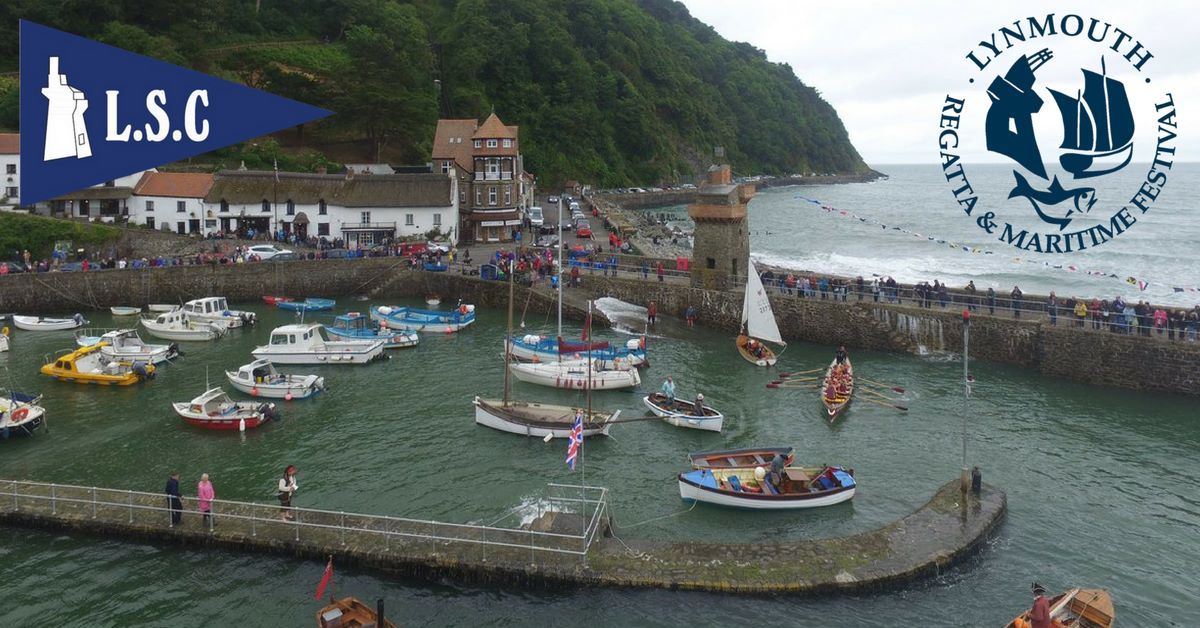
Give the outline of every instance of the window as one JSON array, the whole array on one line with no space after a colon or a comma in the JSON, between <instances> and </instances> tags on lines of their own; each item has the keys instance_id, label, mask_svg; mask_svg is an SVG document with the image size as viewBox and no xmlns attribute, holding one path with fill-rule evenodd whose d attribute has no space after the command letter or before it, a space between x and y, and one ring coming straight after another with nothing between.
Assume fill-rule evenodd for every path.
<instances>
[{"instance_id":1,"label":"window","mask_svg":"<svg viewBox=\"0 0 1200 628\"><path fill-rule=\"evenodd\" d=\"M510 139L504 139L503 142L503 147L506 148L511 148L512 146L512 140Z\"/></svg>"},{"instance_id":2,"label":"window","mask_svg":"<svg viewBox=\"0 0 1200 628\"><path fill-rule=\"evenodd\" d=\"M328 236L330 232L329 227L329 223L318 223L317 228L317 236Z\"/></svg>"},{"instance_id":3,"label":"window","mask_svg":"<svg viewBox=\"0 0 1200 628\"><path fill-rule=\"evenodd\" d=\"M324 199L320 199L318 202L318 215L327 215L327 205Z\"/></svg>"},{"instance_id":4,"label":"window","mask_svg":"<svg viewBox=\"0 0 1200 628\"><path fill-rule=\"evenodd\" d=\"M360 214L360 223L365 225L371 223L371 211L362 211Z\"/></svg>"},{"instance_id":5,"label":"window","mask_svg":"<svg viewBox=\"0 0 1200 628\"><path fill-rule=\"evenodd\" d=\"M147 217L145 221L146 228L153 229L155 228L155 219L152 217Z\"/></svg>"},{"instance_id":6,"label":"window","mask_svg":"<svg viewBox=\"0 0 1200 628\"><path fill-rule=\"evenodd\" d=\"M489 205L497 205L497 189L494 185L489 187L488 197Z\"/></svg>"},{"instance_id":7,"label":"window","mask_svg":"<svg viewBox=\"0 0 1200 628\"><path fill-rule=\"evenodd\" d=\"M408 213L410 214L405 214L405 226L414 226L414 214Z\"/></svg>"},{"instance_id":8,"label":"window","mask_svg":"<svg viewBox=\"0 0 1200 628\"><path fill-rule=\"evenodd\" d=\"M706 267L709 269L715 269L716 267L716 263L715 259L710 257L706 259Z\"/></svg>"},{"instance_id":9,"label":"window","mask_svg":"<svg viewBox=\"0 0 1200 628\"><path fill-rule=\"evenodd\" d=\"M434 226L442 226L442 213L433 213L433 222Z\"/></svg>"},{"instance_id":10,"label":"window","mask_svg":"<svg viewBox=\"0 0 1200 628\"><path fill-rule=\"evenodd\" d=\"M474 148L481 148L482 143L481 140L474 140Z\"/></svg>"},{"instance_id":11,"label":"window","mask_svg":"<svg viewBox=\"0 0 1200 628\"><path fill-rule=\"evenodd\" d=\"M146 200L145 203L145 211L148 212L153 212L154 210L154 201L150 200Z\"/></svg>"},{"instance_id":12,"label":"window","mask_svg":"<svg viewBox=\"0 0 1200 628\"><path fill-rule=\"evenodd\" d=\"M475 188L475 205L478 206L482 205L482 188Z\"/></svg>"},{"instance_id":13,"label":"window","mask_svg":"<svg viewBox=\"0 0 1200 628\"><path fill-rule=\"evenodd\" d=\"M16 164L6 164L6 174L12 175L16 174L16 168L17 168Z\"/></svg>"},{"instance_id":14,"label":"window","mask_svg":"<svg viewBox=\"0 0 1200 628\"><path fill-rule=\"evenodd\" d=\"M295 204L290 198L286 202L286 214L290 216L295 214Z\"/></svg>"},{"instance_id":15,"label":"window","mask_svg":"<svg viewBox=\"0 0 1200 628\"><path fill-rule=\"evenodd\" d=\"M177 213L182 213L186 211L186 202L184 201L177 201Z\"/></svg>"},{"instance_id":16,"label":"window","mask_svg":"<svg viewBox=\"0 0 1200 628\"><path fill-rule=\"evenodd\" d=\"M498 141L495 139L491 139L487 140L487 147L490 148L496 148L498 145Z\"/></svg>"},{"instance_id":17,"label":"window","mask_svg":"<svg viewBox=\"0 0 1200 628\"><path fill-rule=\"evenodd\" d=\"M466 191L465 186L459 189L459 200L460 204L466 202Z\"/></svg>"},{"instance_id":18,"label":"window","mask_svg":"<svg viewBox=\"0 0 1200 628\"><path fill-rule=\"evenodd\" d=\"M229 203L224 199L220 199L220 207L219 211L225 213L229 212Z\"/></svg>"},{"instance_id":19,"label":"window","mask_svg":"<svg viewBox=\"0 0 1200 628\"><path fill-rule=\"evenodd\" d=\"M11 198L18 197L18 188L16 187L10 186L6 188L6 195Z\"/></svg>"},{"instance_id":20,"label":"window","mask_svg":"<svg viewBox=\"0 0 1200 628\"><path fill-rule=\"evenodd\" d=\"M115 187L115 180L110 180L105 182L104 186L107 187Z\"/></svg>"},{"instance_id":21,"label":"window","mask_svg":"<svg viewBox=\"0 0 1200 628\"><path fill-rule=\"evenodd\" d=\"M448 174L451 169L451 161L444 161L442 165L442 174Z\"/></svg>"},{"instance_id":22,"label":"window","mask_svg":"<svg viewBox=\"0 0 1200 628\"><path fill-rule=\"evenodd\" d=\"M511 205L511 186L505 186L504 191L504 205Z\"/></svg>"},{"instance_id":23,"label":"window","mask_svg":"<svg viewBox=\"0 0 1200 628\"><path fill-rule=\"evenodd\" d=\"M269 213L271 210L270 204L267 199L263 199L261 205L263 213Z\"/></svg>"}]
</instances>

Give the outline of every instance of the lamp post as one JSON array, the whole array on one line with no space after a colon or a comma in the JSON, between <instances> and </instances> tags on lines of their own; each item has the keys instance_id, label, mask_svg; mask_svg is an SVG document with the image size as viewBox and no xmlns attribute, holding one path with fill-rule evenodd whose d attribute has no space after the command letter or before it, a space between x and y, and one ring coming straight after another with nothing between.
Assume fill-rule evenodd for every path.
<instances>
[{"instance_id":1,"label":"lamp post","mask_svg":"<svg viewBox=\"0 0 1200 628\"><path fill-rule=\"evenodd\" d=\"M961 491L965 496L970 489L971 485L971 475L967 462L967 419L969 411L969 401L971 390L971 380L968 368L969 350L970 310L963 310L962 314L963 326L963 361L964 403L962 427L962 450Z\"/></svg>"}]
</instances>

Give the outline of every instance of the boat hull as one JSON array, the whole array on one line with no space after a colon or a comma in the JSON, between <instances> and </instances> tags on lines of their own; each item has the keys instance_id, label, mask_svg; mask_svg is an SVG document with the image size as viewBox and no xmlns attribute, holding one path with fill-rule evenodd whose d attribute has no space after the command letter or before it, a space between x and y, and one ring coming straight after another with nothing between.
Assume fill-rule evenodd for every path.
<instances>
[{"instance_id":1,"label":"boat hull","mask_svg":"<svg viewBox=\"0 0 1200 628\"><path fill-rule=\"evenodd\" d=\"M768 466L776 454L783 456L786 464L790 466L794 458L794 447L779 447L777 448L749 448L695 452L688 455L693 469L718 468L726 469L741 468L751 468L759 466Z\"/></svg>"},{"instance_id":2,"label":"boat hull","mask_svg":"<svg viewBox=\"0 0 1200 628\"><path fill-rule=\"evenodd\" d=\"M15 326L20 329L28 331L51 331L75 329L81 327L87 323L87 320L45 318L26 316L20 316L14 315L12 318Z\"/></svg>"},{"instance_id":3,"label":"boat hull","mask_svg":"<svg viewBox=\"0 0 1200 628\"><path fill-rule=\"evenodd\" d=\"M713 491L680 478L679 483L679 490L682 499L729 507L756 510L786 510L816 508L834 505L848 501L854 497L857 487L852 487L828 494L802 499L771 499L776 496L765 496L755 493L735 494L719 491Z\"/></svg>"},{"instance_id":4,"label":"boat hull","mask_svg":"<svg viewBox=\"0 0 1200 628\"><path fill-rule=\"evenodd\" d=\"M706 411L712 411L702 416L670 409L667 405L666 397L658 393L643 397L644 405L655 415L661 418L668 424L679 427L718 432L722 430L724 416L711 408L705 406ZM694 403L677 401L678 404L693 408L694 413Z\"/></svg>"},{"instance_id":5,"label":"boat hull","mask_svg":"<svg viewBox=\"0 0 1200 628\"><path fill-rule=\"evenodd\" d=\"M115 316L133 316L141 313L142 309L138 307L128 307L114 306L110 308L110 312Z\"/></svg>"},{"instance_id":6,"label":"boat hull","mask_svg":"<svg viewBox=\"0 0 1200 628\"><path fill-rule=\"evenodd\" d=\"M520 381L545 386L573 390L612 390L636 387L641 381L637 369L615 371L593 370L590 377L590 387L588 373L586 367L577 365L568 366L556 364L531 364L516 363L508 365L512 373Z\"/></svg>"},{"instance_id":7,"label":"boat hull","mask_svg":"<svg viewBox=\"0 0 1200 628\"><path fill-rule=\"evenodd\" d=\"M332 336L354 340L379 340L385 342L384 349L393 349L410 348L419 345L419 337L416 333L402 330L393 332L389 330L380 333L376 333L369 329L372 333L361 333L356 330L349 331L333 327L325 327L325 331Z\"/></svg>"},{"instance_id":8,"label":"boat hull","mask_svg":"<svg viewBox=\"0 0 1200 628\"><path fill-rule=\"evenodd\" d=\"M749 362L757 366L766 367L774 366L778 359L774 351L761 342L763 353L762 357L755 356L746 346L750 337L743 334L737 336L736 345L740 355Z\"/></svg>"},{"instance_id":9,"label":"boat hull","mask_svg":"<svg viewBox=\"0 0 1200 628\"><path fill-rule=\"evenodd\" d=\"M848 357L845 362L850 370L850 382L848 386L848 391L844 396L839 394L832 399L826 396L825 391L830 386L834 366L837 364L836 359L832 362L827 370L821 386L821 401L826 412L827 420L832 424L850 404L852 400L854 391L853 372L852 366Z\"/></svg>"},{"instance_id":10,"label":"boat hull","mask_svg":"<svg viewBox=\"0 0 1200 628\"><path fill-rule=\"evenodd\" d=\"M244 429L254 429L269 420L261 413L256 411L250 412L240 411L236 413L217 417L196 414L185 410L190 404L181 404L177 403L173 405L175 411L187 424L204 429L226 431L236 431L241 429L244 420Z\"/></svg>"},{"instance_id":11,"label":"boat hull","mask_svg":"<svg viewBox=\"0 0 1200 628\"><path fill-rule=\"evenodd\" d=\"M576 410L574 407L521 402L510 402L510 408L506 409L501 400L492 400L476 397L474 400L476 423L488 427L501 431L536 438L544 438L548 435L552 438L570 438L571 426L569 419L561 425L555 425L558 421L542 421L534 414L558 414L562 416L573 416ZM608 436L614 420L619 416L620 411L609 415L592 412L595 417L606 416L606 420L585 422L583 437L600 436ZM525 408L532 408L531 412L521 412Z\"/></svg>"},{"instance_id":12,"label":"boat hull","mask_svg":"<svg viewBox=\"0 0 1200 628\"><path fill-rule=\"evenodd\" d=\"M30 435L44 425L45 410L36 404L38 399L34 399L31 403L18 402L8 397L0 397L0 435L0 439L16 436Z\"/></svg>"},{"instance_id":13,"label":"boat hull","mask_svg":"<svg viewBox=\"0 0 1200 628\"><path fill-rule=\"evenodd\" d=\"M195 328L183 329L161 326L143 319L142 324L149 335L166 340L190 342L210 341L215 339L223 334L223 330L209 325L198 326Z\"/></svg>"},{"instance_id":14,"label":"boat hull","mask_svg":"<svg viewBox=\"0 0 1200 628\"><path fill-rule=\"evenodd\" d=\"M235 372L226 371L227 379L234 388L248 395L265 398L286 399L290 393L292 399L303 399L311 397L324 389L324 377L283 376L288 380L284 383L261 383L253 384L244 382L238 379Z\"/></svg>"},{"instance_id":15,"label":"boat hull","mask_svg":"<svg viewBox=\"0 0 1200 628\"><path fill-rule=\"evenodd\" d=\"M475 313L473 308L465 312L459 311L441 311L415 310L411 308L393 308L387 313L381 312L379 307L370 307L370 313L371 319L379 322L390 329L410 330L424 333L454 333L462 330L471 325L475 320Z\"/></svg>"},{"instance_id":16,"label":"boat hull","mask_svg":"<svg viewBox=\"0 0 1200 628\"><path fill-rule=\"evenodd\" d=\"M586 352L570 353L559 353L557 339L546 339L536 344L527 343L518 338L507 341L507 345L511 354L518 359L526 361L538 360L545 362L559 361L565 358L585 359L590 355ZM590 353L591 357L605 369L620 369L629 366L641 366L647 363L647 353L645 349L632 350L627 347L609 347L604 349L594 350Z\"/></svg>"},{"instance_id":17,"label":"boat hull","mask_svg":"<svg viewBox=\"0 0 1200 628\"><path fill-rule=\"evenodd\" d=\"M383 343L377 343L369 349L329 350L320 352L304 351L272 351L261 348L251 352L255 358L267 359L276 364L364 364L379 358L383 350Z\"/></svg>"}]
</instances>

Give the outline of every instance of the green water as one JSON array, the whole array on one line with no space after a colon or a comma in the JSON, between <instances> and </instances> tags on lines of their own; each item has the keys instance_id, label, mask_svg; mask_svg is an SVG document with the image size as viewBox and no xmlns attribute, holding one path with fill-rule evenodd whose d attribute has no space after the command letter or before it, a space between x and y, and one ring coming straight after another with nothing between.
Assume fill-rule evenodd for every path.
<instances>
[{"instance_id":1,"label":"green water","mask_svg":"<svg viewBox=\"0 0 1200 628\"><path fill-rule=\"evenodd\" d=\"M549 592L405 581L339 567L336 589L368 600L382 595L403 625L731 625L1001 625L1029 602L1028 585L1036 579L1055 591L1080 584L1112 590L1122 626L1200 624L1200 602L1190 586L1200 579L1200 501L1195 400L1114 391L1043 379L1025 371L980 364L971 368L978 381L969 409L969 459L983 468L985 480L1008 491L1010 512L996 540L980 555L943 575L888 594L821 598L761 597L623 590ZM288 367L290 372L320 372L330 391L311 400L281 403L283 421L242 435L205 432L185 425L168 406L201 393L207 379L224 384L224 372L246 362L274 325L293 320L291 315L251 303L263 322L211 344L186 344L186 356L145 386L105 389L55 382L36 374L43 355L72 344L70 332L14 332L12 351L0 356L18 386L45 393L50 432L0 443L0 477L160 491L169 471L180 471L187 495L202 472L211 474L219 498L270 502L276 477L287 463L300 467L296 505L465 522L490 522L510 509L535 502L549 482L579 482L563 463L565 445L505 434L474 425L471 397L500 394L504 311L480 310L477 325L461 334L425 336L417 349L392 352L393 360L362 366ZM621 424L610 439L589 440L585 450L587 482L609 487L622 538L695 539L750 542L838 535L878 527L918 507L942 484L958 475L963 414L961 363L951 356L917 357L859 352L852 355L858 375L907 387L909 414L857 401L837 426L826 425L815 392L765 389L772 374L741 361L726 334L664 321L656 332L642 389L655 388L670 373L686 397L699 390L728 417L721 435L648 422ZM17 626L48 617L67 625L217 625L236 617L251 626L310 626L315 608L311 595L324 565L276 557L173 548L3 528L0 543L0 579L9 584L0 625ZM674 480L689 450L792 443L801 461L854 466L861 484L854 502L813 512L761 514L705 507L640 525L644 521L683 510ZM832 347L795 344L781 358L782 371L826 365ZM595 405L642 417L640 393L598 392ZM515 383L516 397L577 402L578 394ZM541 315L528 319L528 332L549 328ZM112 317L93 312L93 325L109 326ZM342 309L366 310L366 304L342 301Z\"/></svg>"}]
</instances>

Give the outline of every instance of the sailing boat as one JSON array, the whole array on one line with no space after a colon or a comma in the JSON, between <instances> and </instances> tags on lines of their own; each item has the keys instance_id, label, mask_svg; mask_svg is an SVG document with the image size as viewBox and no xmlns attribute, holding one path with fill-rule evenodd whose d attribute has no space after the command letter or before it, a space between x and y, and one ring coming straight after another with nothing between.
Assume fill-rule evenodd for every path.
<instances>
[{"instance_id":1,"label":"sailing boat","mask_svg":"<svg viewBox=\"0 0 1200 628\"><path fill-rule=\"evenodd\" d=\"M510 396L511 380L509 367L512 357L512 345L506 342L504 388L502 400L474 398L476 420L478 424L502 431L534 437L569 438L576 411L574 407L512 400ZM589 408L583 424L583 436L607 435L613 423L620 414L619 410L612 413L594 412ZM513 303L513 273L509 272L509 283L508 336L512 335Z\"/></svg>"},{"instance_id":2,"label":"sailing boat","mask_svg":"<svg viewBox=\"0 0 1200 628\"><path fill-rule=\"evenodd\" d=\"M1120 81L1107 77L1105 62L1101 57L1101 74L1083 68L1084 88L1073 97L1054 90L1050 90L1060 110L1064 127L1064 139L1061 148L1068 152L1060 156L1060 164L1077 179L1095 177L1115 172L1129 163L1132 155L1132 141L1134 133L1134 121L1129 101L1124 86Z\"/></svg>"},{"instance_id":3,"label":"sailing boat","mask_svg":"<svg viewBox=\"0 0 1200 628\"><path fill-rule=\"evenodd\" d=\"M776 364L777 354L761 341L767 341L782 345L786 348L786 343L781 338L768 296L764 288L754 263L751 259L748 263L748 274L741 321L742 329L737 338L736 345L742 357L758 366L772 366Z\"/></svg>"}]
</instances>

